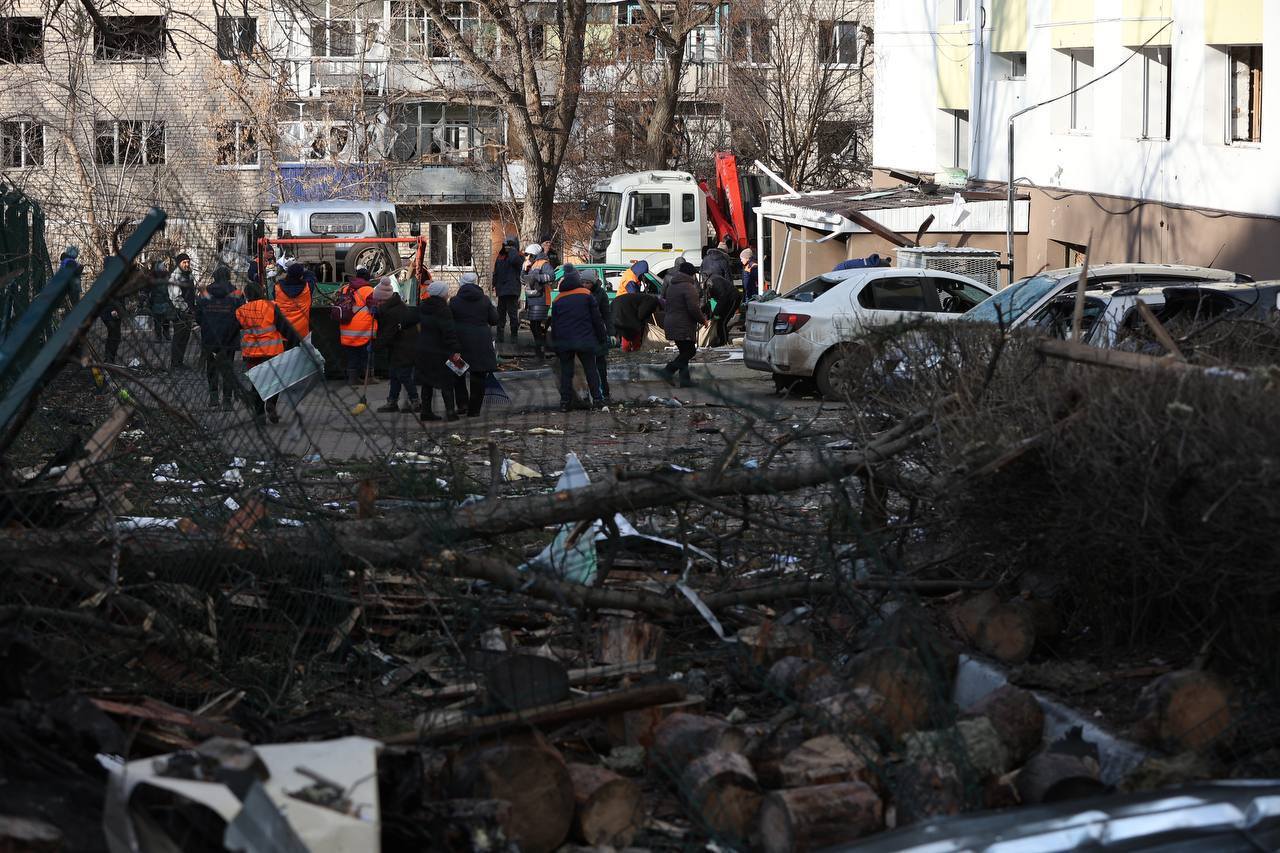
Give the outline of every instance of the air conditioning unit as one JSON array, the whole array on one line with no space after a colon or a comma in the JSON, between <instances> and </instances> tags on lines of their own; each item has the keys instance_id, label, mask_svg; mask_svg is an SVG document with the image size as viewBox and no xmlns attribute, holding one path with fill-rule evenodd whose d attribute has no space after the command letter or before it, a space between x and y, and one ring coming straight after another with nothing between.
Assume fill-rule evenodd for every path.
<instances>
[{"instance_id":1,"label":"air conditioning unit","mask_svg":"<svg viewBox=\"0 0 1280 853\"><path fill-rule=\"evenodd\" d=\"M944 271L968 277L995 289L999 287L999 272L1000 252L993 250L939 246L901 248L897 249L897 266L904 268L920 268Z\"/></svg>"}]
</instances>

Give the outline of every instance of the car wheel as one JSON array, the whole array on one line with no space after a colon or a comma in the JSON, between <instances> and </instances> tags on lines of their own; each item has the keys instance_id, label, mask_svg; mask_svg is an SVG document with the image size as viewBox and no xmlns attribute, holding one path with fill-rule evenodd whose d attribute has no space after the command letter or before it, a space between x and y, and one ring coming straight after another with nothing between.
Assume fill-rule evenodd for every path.
<instances>
[{"instance_id":1,"label":"car wheel","mask_svg":"<svg viewBox=\"0 0 1280 853\"><path fill-rule=\"evenodd\" d=\"M390 253L383 244L357 244L350 249L344 264L345 270L350 274L354 274L355 269L363 267L369 270L371 282L392 272L394 268Z\"/></svg>"},{"instance_id":2,"label":"car wheel","mask_svg":"<svg viewBox=\"0 0 1280 853\"><path fill-rule=\"evenodd\" d=\"M846 344L842 344L834 347L822 356L815 371L815 380L819 391L824 400L846 402L852 398L856 387L854 378L856 355L856 347Z\"/></svg>"}]
</instances>

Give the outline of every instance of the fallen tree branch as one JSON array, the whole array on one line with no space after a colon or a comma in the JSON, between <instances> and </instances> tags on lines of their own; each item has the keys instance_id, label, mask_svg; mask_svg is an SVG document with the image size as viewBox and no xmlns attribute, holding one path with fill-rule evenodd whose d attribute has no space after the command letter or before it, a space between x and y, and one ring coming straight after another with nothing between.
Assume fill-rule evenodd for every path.
<instances>
[{"instance_id":1,"label":"fallen tree branch","mask_svg":"<svg viewBox=\"0 0 1280 853\"><path fill-rule=\"evenodd\" d=\"M1131 370L1164 370L1180 373L1203 373L1204 369L1178 360L1171 356L1160 357L1119 350L1105 349L1081 343L1056 339L1044 339L1036 344L1037 350L1046 356L1089 365Z\"/></svg>"},{"instance_id":2,"label":"fallen tree branch","mask_svg":"<svg viewBox=\"0 0 1280 853\"><path fill-rule=\"evenodd\" d=\"M159 632L140 626L126 626L113 623L84 612L47 607L17 605L0 607L0 625L26 618L64 622L110 635L131 639L142 639L156 641L164 640L164 636Z\"/></svg>"}]
</instances>

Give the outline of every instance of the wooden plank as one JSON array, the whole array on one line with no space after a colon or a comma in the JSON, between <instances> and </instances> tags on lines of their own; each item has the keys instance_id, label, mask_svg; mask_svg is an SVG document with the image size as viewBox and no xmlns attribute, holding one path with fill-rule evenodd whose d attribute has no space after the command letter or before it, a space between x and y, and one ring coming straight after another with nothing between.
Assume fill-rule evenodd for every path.
<instances>
[{"instance_id":1,"label":"wooden plank","mask_svg":"<svg viewBox=\"0 0 1280 853\"><path fill-rule=\"evenodd\" d=\"M1139 298L1137 302L1137 311L1154 335L1159 343L1163 346L1168 353L1178 360L1185 362L1186 358L1166 328L1146 303Z\"/></svg>"},{"instance_id":2,"label":"wooden plank","mask_svg":"<svg viewBox=\"0 0 1280 853\"><path fill-rule=\"evenodd\" d=\"M100 462L107 454L126 425L134 410L131 405L118 405L110 415L98 428L85 444L85 456L71 463L57 481L56 487L71 487L81 483L85 469Z\"/></svg>"}]
</instances>

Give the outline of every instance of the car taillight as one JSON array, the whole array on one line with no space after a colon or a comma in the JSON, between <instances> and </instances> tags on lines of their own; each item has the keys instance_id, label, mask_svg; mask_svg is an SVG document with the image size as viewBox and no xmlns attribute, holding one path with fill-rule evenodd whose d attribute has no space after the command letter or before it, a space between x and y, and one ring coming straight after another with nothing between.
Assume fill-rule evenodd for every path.
<instances>
[{"instance_id":1,"label":"car taillight","mask_svg":"<svg viewBox=\"0 0 1280 853\"><path fill-rule=\"evenodd\" d=\"M810 315L794 313L780 313L775 316L773 327L773 333L776 335L788 334L796 331L803 327L810 319Z\"/></svg>"}]
</instances>

